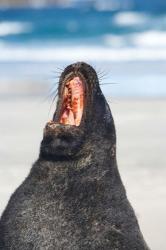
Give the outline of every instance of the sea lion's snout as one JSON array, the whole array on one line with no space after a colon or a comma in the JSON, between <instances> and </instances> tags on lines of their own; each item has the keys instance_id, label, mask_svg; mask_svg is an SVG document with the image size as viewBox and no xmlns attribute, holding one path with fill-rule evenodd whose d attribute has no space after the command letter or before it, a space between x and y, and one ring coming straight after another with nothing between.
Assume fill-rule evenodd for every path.
<instances>
[{"instance_id":1,"label":"sea lion's snout","mask_svg":"<svg viewBox=\"0 0 166 250\"><path fill-rule=\"evenodd\" d=\"M87 64L82 62L77 62L79 63L72 64L65 68L61 75L59 82L58 94L58 98L57 107L53 119L54 122L59 123L63 125L80 126L81 128L82 124L86 117L88 109L90 109L90 105L92 102L91 98L93 95L93 91L96 87L95 85L98 80L97 75L95 71L91 66Z\"/></svg>"},{"instance_id":2,"label":"sea lion's snout","mask_svg":"<svg viewBox=\"0 0 166 250\"><path fill-rule=\"evenodd\" d=\"M98 125L102 120L105 125L105 120L104 116L105 110L106 105L102 94L100 89L97 75L94 69L90 65L81 62L70 65L63 71L59 80L58 95L58 99L55 114L54 112L53 120L46 125L44 132L44 137L41 146L41 154L45 157L49 158L66 157L71 157L77 154L78 156L84 142L89 136L93 129L97 132L97 130L102 131L102 129L98 128Z\"/></svg>"}]
</instances>

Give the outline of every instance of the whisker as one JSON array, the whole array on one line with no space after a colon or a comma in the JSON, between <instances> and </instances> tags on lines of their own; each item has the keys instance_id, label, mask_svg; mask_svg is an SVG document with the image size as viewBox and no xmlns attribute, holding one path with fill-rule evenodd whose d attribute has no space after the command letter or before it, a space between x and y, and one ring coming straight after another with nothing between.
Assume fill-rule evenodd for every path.
<instances>
[{"instance_id":1,"label":"whisker","mask_svg":"<svg viewBox=\"0 0 166 250\"><path fill-rule=\"evenodd\" d=\"M109 73L109 71L108 73L105 69L101 69L101 68L97 70L96 70L98 77L103 77L101 78L105 77L108 77Z\"/></svg>"},{"instance_id":2,"label":"whisker","mask_svg":"<svg viewBox=\"0 0 166 250\"><path fill-rule=\"evenodd\" d=\"M58 70L63 71L64 71L64 68L56 67Z\"/></svg>"},{"instance_id":3,"label":"whisker","mask_svg":"<svg viewBox=\"0 0 166 250\"><path fill-rule=\"evenodd\" d=\"M98 77L98 78L100 82L109 78L105 77Z\"/></svg>"},{"instance_id":4,"label":"whisker","mask_svg":"<svg viewBox=\"0 0 166 250\"><path fill-rule=\"evenodd\" d=\"M101 68L102 67L98 68L96 66L96 73L98 74L103 73L107 73L105 69Z\"/></svg>"},{"instance_id":5,"label":"whisker","mask_svg":"<svg viewBox=\"0 0 166 250\"><path fill-rule=\"evenodd\" d=\"M64 69L56 67L58 68L55 69L51 71L57 74L57 72L60 76L64 70Z\"/></svg>"},{"instance_id":6,"label":"whisker","mask_svg":"<svg viewBox=\"0 0 166 250\"><path fill-rule=\"evenodd\" d=\"M48 112L48 116L49 116L54 103L55 103L56 98L58 95L58 89L56 89L56 91L52 93L50 97L53 97L53 99L52 99L50 107Z\"/></svg>"},{"instance_id":7,"label":"whisker","mask_svg":"<svg viewBox=\"0 0 166 250\"><path fill-rule=\"evenodd\" d=\"M46 96L45 98L44 96L43 102L45 102L49 100L51 99L49 98L52 98L56 93L57 95L58 90L58 86L55 86L55 84L53 85L49 88L48 93Z\"/></svg>"},{"instance_id":8,"label":"whisker","mask_svg":"<svg viewBox=\"0 0 166 250\"><path fill-rule=\"evenodd\" d=\"M53 106L55 103L56 99L58 95L58 91L59 81L61 75L64 70L65 69L59 68L57 67L56 69L51 71L51 75L50 78L52 82L51 86L50 86L48 91L45 97L43 98L43 102L44 102L48 101L52 103L50 103L50 107L48 111L48 115L49 117Z\"/></svg>"},{"instance_id":9,"label":"whisker","mask_svg":"<svg viewBox=\"0 0 166 250\"><path fill-rule=\"evenodd\" d=\"M60 76L64 70L64 68L55 67L57 68L51 71L53 74L58 74L58 77L56 78L60 77Z\"/></svg>"},{"instance_id":10,"label":"whisker","mask_svg":"<svg viewBox=\"0 0 166 250\"><path fill-rule=\"evenodd\" d=\"M115 85L113 84L118 84L120 83L111 82L109 83L100 83L100 85L108 85L112 84Z\"/></svg>"},{"instance_id":11,"label":"whisker","mask_svg":"<svg viewBox=\"0 0 166 250\"><path fill-rule=\"evenodd\" d=\"M109 75L105 72L102 72L98 74L99 78L101 75L101 77Z\"/></svg>"},{"instance_id":12,"label":"whisker","mask_svg":"<svg viewBox=\"0 0 166 250\"><path fill-rule=\"evenodd\" d=\"M43 101L41 102L45 102L50 101L50 97L51 99L53 95L52 93L50 94L51 93L47 94L44 98L43 96Z\"/></svg>"},{"instance_id":13,"label":"whisker","mask_svg":"<svg viewBox=\"0 0 166 250\"><path fill-rule=\"evenodd\" d=\"M108 75L103 73L104 74L99 74L98 77L99 79L108 78Z\"/></svg>"},{"instance_id":14,"label":"whisker","mask_svg":"<svg viewBox=\"0 0 166 250\"><path fill-rule=\"evenodd\" d=\"M55 72L53 71L51 72L52 76L50 76L51 78L56 79L60 79L61 73L59 72Z\"/></svg>"}]
</instances>

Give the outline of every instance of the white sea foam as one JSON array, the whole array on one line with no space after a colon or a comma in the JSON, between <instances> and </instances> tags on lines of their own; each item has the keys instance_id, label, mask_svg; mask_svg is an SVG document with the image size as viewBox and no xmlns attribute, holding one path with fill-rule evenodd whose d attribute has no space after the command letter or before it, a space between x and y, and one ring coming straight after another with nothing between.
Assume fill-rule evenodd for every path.
<instances>
[{"instance_id":1,"label":"white sea foam","mask_svg":"<svg viewBox=\"0 0 166 250\"><path fill-rule=\"evenodd\" d=\"M134 44L138 46L151 47L165 47L166 49L166 32L162 31L153 31L153 30L151 31L143 32L133 36L133 40Z\"/></svg>"},{"instance_id":2,"label":"white sea foam","mask_svg":"<svg viewBox=\"0 0 166 250\"><path fill-rule=\"evenodd\" d=\"M27 61L45 62L58 61L69 61L73 60L74 61L78 60L99 61L145 61L149 60L153 61L158 60L166 60L166 49L159 49L154 50L153 48L136 48L138 47L132 48L114 48L114 49L103 47L83 47L79 46L71 47L58 47L53 48L39 47L34 48L26 47L28 48L18 47L10 47L4 46L0 48L0 62Z\"/></svg>"},{"instance_id":3,"label":"white sea foam","mask_svg":"<svg viewBox=\"0 0 166 250\"><path fill-rule=\"evenodd\" d=\"M32 29L31 25L30 24L25 22L26 23L20 22L0 22L0 36L3 37L1 36L13 35L17 34L30 32Z\"/></svg>"},{"instance_id":4,"label":"white sea foam","mask_svg":"<svg viewBox=\"0 0 166 250\"><path fill-rule=\"evenodd\" d=\"M105 45L108 45L114 48L119 47L136 47L142 49L153 49L151 48L155 49L166 48L166 31L162 31L150 30L152 31L148 31L142 32L123 35L116 35L108 34L102 37Z\"/></svg>"},{"instance_id":5,"label":"white sea foam","mask_svg":"<svg viewBox=\"0 0 166 250\"><path fill-rule=\"evenodd\" d=\"M147 21L147 16L145 16L145 15L141 13L129 12L122 12L117 14L116 14L114 18L114 22L116 25L125 26L129 26L138 25L142 24Z\"/></svg>"}]
</instances>

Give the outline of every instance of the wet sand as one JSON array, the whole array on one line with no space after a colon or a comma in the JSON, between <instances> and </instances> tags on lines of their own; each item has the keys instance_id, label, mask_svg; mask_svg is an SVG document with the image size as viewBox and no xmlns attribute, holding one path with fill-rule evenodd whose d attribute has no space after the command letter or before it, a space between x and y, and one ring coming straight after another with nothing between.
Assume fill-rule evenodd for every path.
<instances>
[{"instance_id":1,"label":"wet sand","mask_svg":"<svg viewBox=\"0 0 166 250\"><path fill-rule=\"evenodd\" d=\"M114 117L117 131L117 156L120 173L127 190L128 197L134 208L138 217L141 229L148 244L154 250L161 250L166 249L166 241L165 237L166 231L166 222L165 218L166 204L166 187L165 183L166 175L166 148L165 144L166 132L166 100L132 100L122 99L118 100L114 98L110 103ZM10 196L15 189L24 179L27 175L33 162L37 159L39 151L39 147L42 136L44 124L51 118L51 111L49 115L50 103L44 102L42 98L32 98L28 97L24 98L0 99L0 137L1 141L0 146L0 214L5 207Z\"/></svg>"}]
</instances>

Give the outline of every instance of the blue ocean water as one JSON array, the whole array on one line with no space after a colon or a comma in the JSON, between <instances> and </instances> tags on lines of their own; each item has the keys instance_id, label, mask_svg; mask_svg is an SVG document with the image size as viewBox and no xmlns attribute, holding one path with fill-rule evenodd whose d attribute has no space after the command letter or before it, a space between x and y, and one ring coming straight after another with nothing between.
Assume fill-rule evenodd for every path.
<instances>
[{"instance_id":1,"label":"blue ocean water","mask_svg":"<svg viewBox=\"0 0 166 250\"><path fill-rule=\"evenodd\" d=\"M110 11L81 8L51 8L46 7L42 8L0 9L0 66L1 83L5 78L12 79L29 77L40 80L46 78L48 74L59 67L62 68L69 63L77 61L85 61L90 63L98 69L104 71L107 79L101 80L105 83L117 82L119 87L111 85L112 94L123 96L130 96L134 95L147 96L166 96L166 90L165 84L166 76L166 13L152 12L124 11ZM108 93L108 86L104 85L104 91Z\"/></svg>"}]
</instances>

